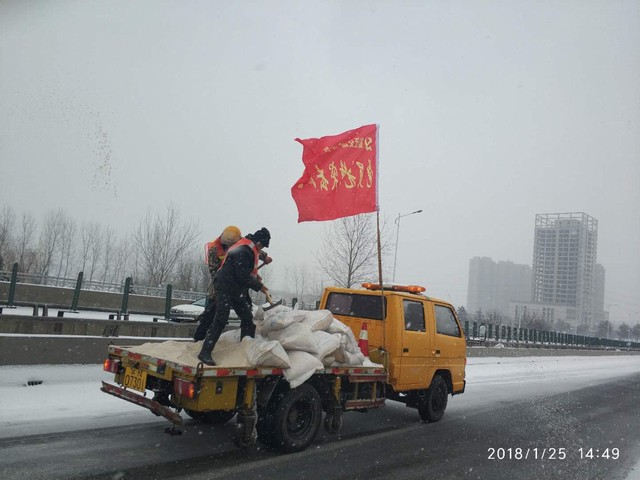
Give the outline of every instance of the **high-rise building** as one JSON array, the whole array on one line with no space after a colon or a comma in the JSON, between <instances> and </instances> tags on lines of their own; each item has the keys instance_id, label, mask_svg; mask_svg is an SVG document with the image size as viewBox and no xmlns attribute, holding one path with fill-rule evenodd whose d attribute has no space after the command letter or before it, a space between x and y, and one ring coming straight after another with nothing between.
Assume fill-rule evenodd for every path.
<instances>
[{"instance_id":1,"label":"high-rise building","mask_svg":"<svg viewBox=\"0 0 640 480\"><path fill-rule=\"evenodd\" d=\"M594 293L595 283L594 279L597 250L597 240L598 220L582 212L536 214L533 262L533 301L537 303L574 307L576 319L568 318L571 323L594 325Z\"/></svg>"},{"instance_id":2,"label":"high-rise building","mask_svg":"<svg viewBox=\"0 0 640 480\"><path fill-rule=\"evenodd\" d=\"M594 283L593 306L592 310L594 322L596 324L604 320L604 310L605 280L606 274L604 266L596 263L594 271Z\"/></svg>"},{"instance_id":3,"label":"high-rise building","mask_svg":"<svg viewBox=\"0 0 640 480\"><path fill-rule=\"evenodd\" d=\"M529 301L531 296L531 269L529 265L516 264L510 261L502 261L494 262L490 257L475 257L470 260L469 269L468 295L466 308L471 316L478 310L486 313L495 311L507 316L511 301Z\"/></svg>"}]
</instances>

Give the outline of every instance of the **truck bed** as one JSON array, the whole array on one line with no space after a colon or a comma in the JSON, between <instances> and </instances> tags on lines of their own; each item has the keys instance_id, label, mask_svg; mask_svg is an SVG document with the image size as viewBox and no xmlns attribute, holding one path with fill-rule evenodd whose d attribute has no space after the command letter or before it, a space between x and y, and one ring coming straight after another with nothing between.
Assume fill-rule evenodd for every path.
<instances>
[{"instance_id":1,"label":"truck bed","mask_svg":"<svg viewBox=\"0 0 640 480\"><path fill-rule=\"evenodd\" d=\"M240 364L236 366L231 365L209 366L200 362L195 355L193 359L183 357L181 360L174 355L157 356L136 352L140 346L118 346L112 345L107 348L109 354L123 359L124 363L142 363L141 366L153 372L163 373L168 369L181 373L187 376L214 377L236 376L261 377L272 375L283 375L284 370L280 368L253 366ZM315 372L319 373L339 375L343 374L352 375L380 375L385 373L385 369L378 365L372 364L359 366L332 366ZM194 346L199 350L199 344L189 343ZM174 342L178 343L186 343L188 342Z\"/></svg>"}]
</instances>

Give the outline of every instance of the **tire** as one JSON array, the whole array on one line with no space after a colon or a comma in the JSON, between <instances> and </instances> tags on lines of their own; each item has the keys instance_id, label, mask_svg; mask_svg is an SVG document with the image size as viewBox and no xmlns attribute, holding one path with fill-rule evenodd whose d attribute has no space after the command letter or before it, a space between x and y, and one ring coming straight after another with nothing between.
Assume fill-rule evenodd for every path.
<instances>
[{"instance_id":1,"label":"tire","mask_svg":"<svg viewBox=\"0 0 640 480\"><path fill-rule=\"evenodd\" d=\"M427 391L425 397L418 402L418 412L423 422L433 423L439 421L443 416L445 412L448 400L448 388L444 379L437 374L433 379L430 386Z\"/></svg>"},{"instance_id":2,"label":"tire","mask_svg":"<svg viewBox=\"0 0 640 480\"><path fill-rule=\"evenodd\" d=\"M330 434L335 434L339 433L343 425L342 412L337 413L327 413L325 418L324 427L326 432Z\"/></svg>"},{"instance_id":3,"label":"tire","mask_svg":"<svg viewBox=\"0 0 640 480\"><path fill-rule=\"evenodd\" d=\"M320 426L322 415L321 399L318 393L312 386L304 384L291 390L276 398L276 402L268 408L265 416L258 424L260 438L263 443L284 453L292 453L301 451L308 447L314 439Z\"/></svg>"},{"instance_id":4,"label":"tire","mask_svg":"<svg viewBox=\"0 0 640 480\"><path fill-rule=\"evenodd\" d=\"M185 413L189 416L195 420L202 422L216 425L220 425L224 424L233 418L235 414L235 411L219 411L197 412L192 410L184 409Z\"/></svg>"}]
</instances>

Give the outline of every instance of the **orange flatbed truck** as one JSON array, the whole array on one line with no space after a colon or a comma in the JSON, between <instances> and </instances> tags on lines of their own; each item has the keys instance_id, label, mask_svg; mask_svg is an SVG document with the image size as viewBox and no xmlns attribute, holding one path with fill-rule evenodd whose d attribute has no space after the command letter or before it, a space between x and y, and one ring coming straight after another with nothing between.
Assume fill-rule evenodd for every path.
<instances>
[{"instance_id":1,"label":"orange flatbed truck","mask_svg":"<svg viewBox=\"0 0 640 480\"><path fill-rule=\"evenodd\" d=\"M325 413L324 427L328 433L339 433L345 411L363 411L384 406L386 399L398 401L417 409L423 422L435 422L441 419L447 406L448 396L463 393L465 388L466 344L461 325L451 304L423 295L424 288L415 286L383 285L364 283L362 289L326 288L323 293L319 308L329 310L358 336L363 326L367 325L370 359L383 366L338 366L316 371L308 380L292 389L280 369L269 368L237 369L203 365L191 366L136 353L123 346L110 346L104 369L115 374L115 384L103 382L102 391L146 408L172 422L171 434L183 422L180 411L199 421L216 424L224 423L236 416L234 443L244 449L259 440L264 444L286 453L304 450L313 442Z\"/></svg>"}]
</instances>

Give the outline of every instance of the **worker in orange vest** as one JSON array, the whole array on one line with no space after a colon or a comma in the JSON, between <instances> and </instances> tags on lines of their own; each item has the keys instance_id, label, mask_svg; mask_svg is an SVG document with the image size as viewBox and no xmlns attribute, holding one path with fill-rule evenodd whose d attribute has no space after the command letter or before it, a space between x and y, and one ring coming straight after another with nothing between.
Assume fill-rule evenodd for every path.
<instances>
[{"instance_id":1,"label":"worker in orange vest","mask_svg":"<svg viewBox=\"0 0 640 480\"><path fill-rule=\"evenodd\" d=\"M265 227L252 234L247 235L229 248L216 277L215 288L217 299L215 317L205 337L201 351L198 356L199 360L208 365L216 365L211 354L219 338L227 324L231 307L241 320L241 339L245 336L253 337L255 333L252 310L246 300L246 293L248 288L268 294L268 289L262 282L258 274L258 265L262 249L269 246L271 237L269 232Z\"/></svg>"},{"instance_id":2,"label":"worker in orange vest","mask_svg":"<svg viewBox=\"0 0 640 480\"><path fill-rule=\"evenodd\" d=\"M199 341L204 339L214 317L216 309L216 300L215 281L217 273L224 259L229 248L243 237L239 228L235 226L228 226L223 231L221 235L214 240L205 244L205 262L208 266L210 277L207 294L208 294L205 310L197 317L198 325L194 334L194 341Z\"/></svg>"}]
</instances>

